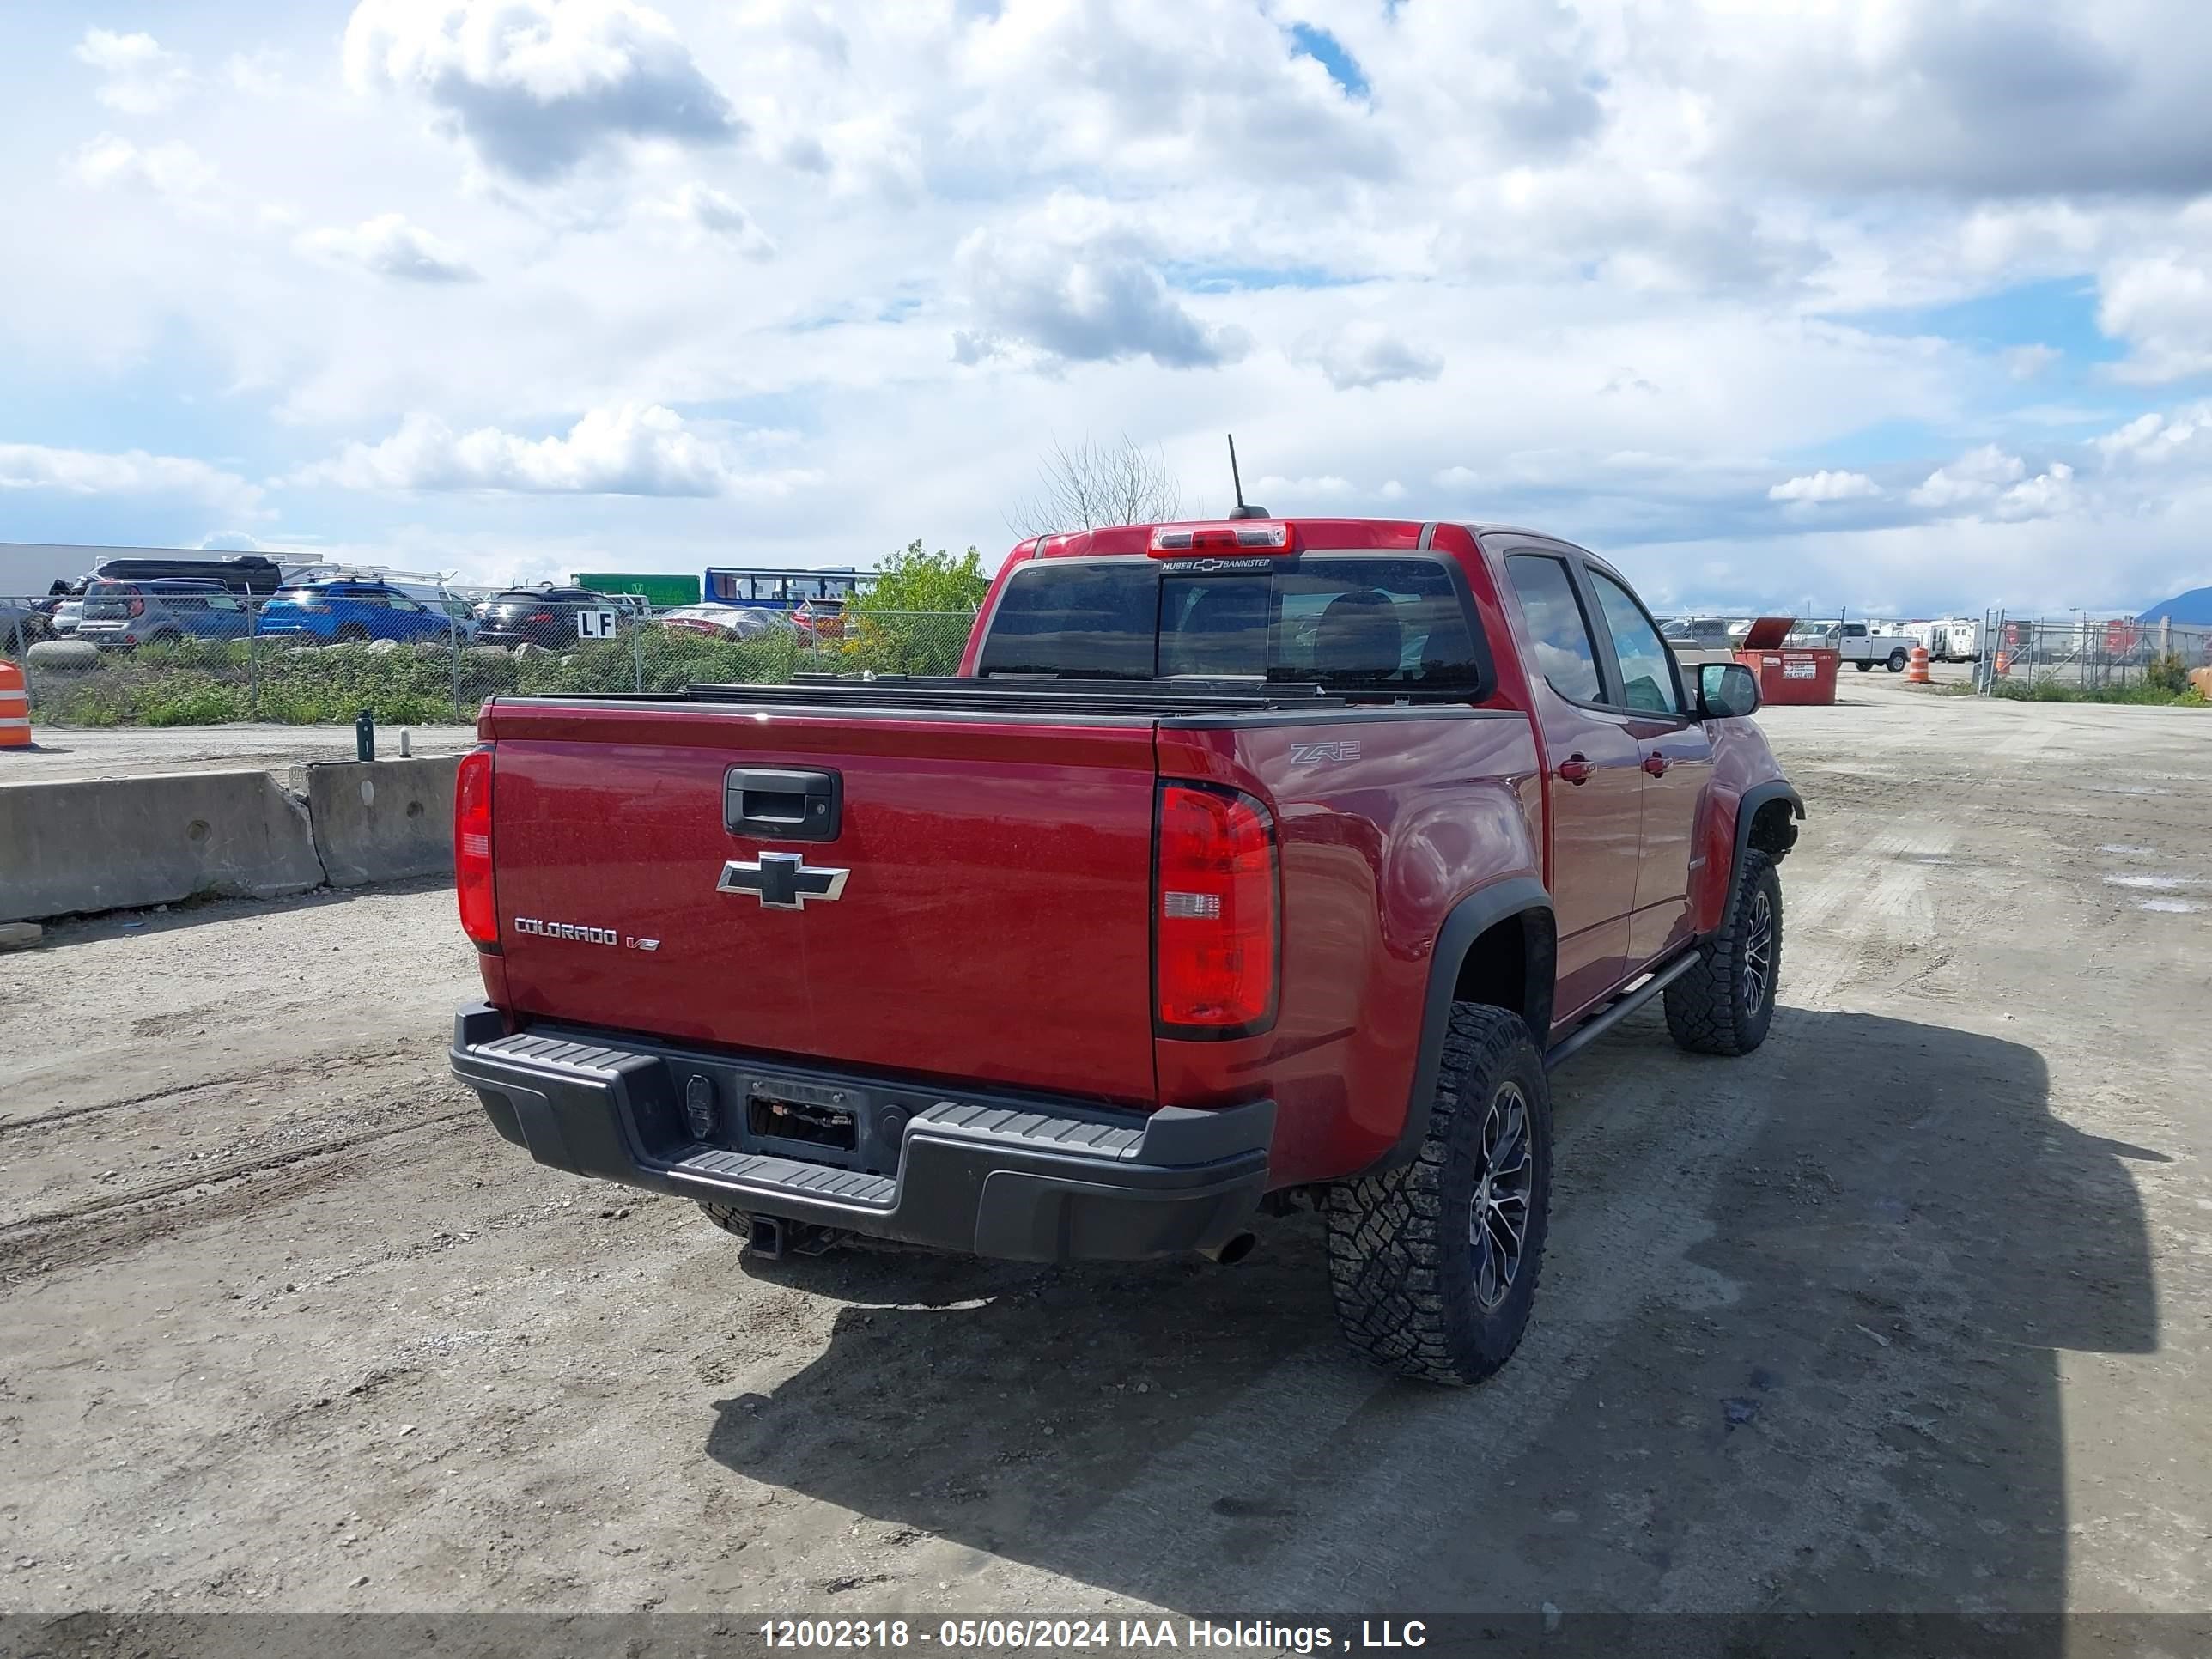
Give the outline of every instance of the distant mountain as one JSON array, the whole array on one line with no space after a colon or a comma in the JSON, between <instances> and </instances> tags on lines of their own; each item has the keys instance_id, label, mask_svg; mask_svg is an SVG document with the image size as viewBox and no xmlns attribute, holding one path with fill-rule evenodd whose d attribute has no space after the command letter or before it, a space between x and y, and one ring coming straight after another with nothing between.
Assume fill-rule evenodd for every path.
<instances>
[{"instance_id":1,"label":"distant mountain","mask_svg":"<svg viewBox=\"0 0 2212 1659\"><path fill-rule=\"evenodd\" d=\"M2212 627L2212 586L2189 591L2166 601L2148 607L2136 620L2153 624L2165 618L2178 625Z\"/></svg>"}]
</instances>

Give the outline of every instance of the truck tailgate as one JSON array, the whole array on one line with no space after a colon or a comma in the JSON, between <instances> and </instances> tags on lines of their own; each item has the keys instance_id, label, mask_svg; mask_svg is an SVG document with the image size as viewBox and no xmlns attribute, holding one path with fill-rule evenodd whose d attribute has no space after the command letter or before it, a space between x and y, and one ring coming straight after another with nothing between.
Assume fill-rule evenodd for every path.
<instances>
[{"instance_id":1,"label":"truck tailgate","mask_svg":"<svg viewBox=\"0 0 2212 1659\"><path fill-rule=\"evenodd\" d=\"M499 702L487 708L482 729L495 742L494 867L507 994L515 1013L892 1071L1143 1103L1156 1097L1151 1014L1150 902L1155 765L1152 721L1133 716L1076 722L649 703ZM725 781L734 767L836 772L842 791L842 824L833 841L757 837L725 827ZM726 864L757 862L763 853L801 854L805 872L847 872L839 890L785 909L720 885Z\"/></svg>"}]
</instances>

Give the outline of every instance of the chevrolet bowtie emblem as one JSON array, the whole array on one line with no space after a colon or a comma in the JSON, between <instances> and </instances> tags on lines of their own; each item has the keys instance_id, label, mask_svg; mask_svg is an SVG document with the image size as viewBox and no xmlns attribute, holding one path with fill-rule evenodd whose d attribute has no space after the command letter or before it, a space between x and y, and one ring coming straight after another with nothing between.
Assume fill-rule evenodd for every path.
<instances>
[{"instance_id":1,"label":"chevrolet bowtie emblem","mask_svg":"<svg viewBox=\"0 0 2212 1659\"><path fill-rule=\"evenodd\" d=\"M763 852L756 862L732 860L726 864L716 888L719 892L756 894L763 907L801 911L809 899L835 901L841 897L849 873L848 870L808 866L798 854Z\"/></svg>"}]
</instances>

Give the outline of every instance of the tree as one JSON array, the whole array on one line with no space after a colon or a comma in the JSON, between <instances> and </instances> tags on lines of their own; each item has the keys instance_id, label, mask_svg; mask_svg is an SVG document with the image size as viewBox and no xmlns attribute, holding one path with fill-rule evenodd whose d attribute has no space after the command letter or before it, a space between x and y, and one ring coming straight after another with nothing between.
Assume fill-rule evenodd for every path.
<instances>
[{"instance_id":1,"label":"tree","mask_svg":"<svg viewBox=\"0 0 2212 1659\"><path fill-rule=\"evenodd\" d=\"M1109 526L1171 520L1182 516L1182 488L1158 448L1148 453L1125 434L1117 443L1101 444L1086 438L1073 448L1056 441L1040 464L1037 491L1018 503L1009 520L1018 533L1025 537Z\"/></svg>"},{"instance_id":2,"label":"tree","mask_svg":"<svg viewBox=\"0 0 2212 1659\"><path fill-rule=\"evenodd\" d=\"M884 561L875 584L858 596L851 608L860 614L896 612L971 612L978 609L988 589L989 579L981 569L980 551L973 546L957 557L946 550L927 551L919 538Z\"/></svg>"}]
</instances>

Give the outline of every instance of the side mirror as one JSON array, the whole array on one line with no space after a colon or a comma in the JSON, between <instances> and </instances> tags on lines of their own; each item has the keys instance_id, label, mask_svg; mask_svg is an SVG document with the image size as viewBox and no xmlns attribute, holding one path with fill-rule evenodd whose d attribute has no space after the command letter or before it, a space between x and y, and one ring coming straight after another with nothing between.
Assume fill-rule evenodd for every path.
<instances>
[{"instance_id":1,"label":"side mirror","mask_svg":"<svg viewBox=\"0 0 2212 1659\"><path fill-rule=\"evenodd\" d=\"M1761 702L1758 680L1749 669L1739 663L1703 664L1698 671L1698 716L1704 720L1748 717L1756 712Z\"/></svg>"}]
</instances>

